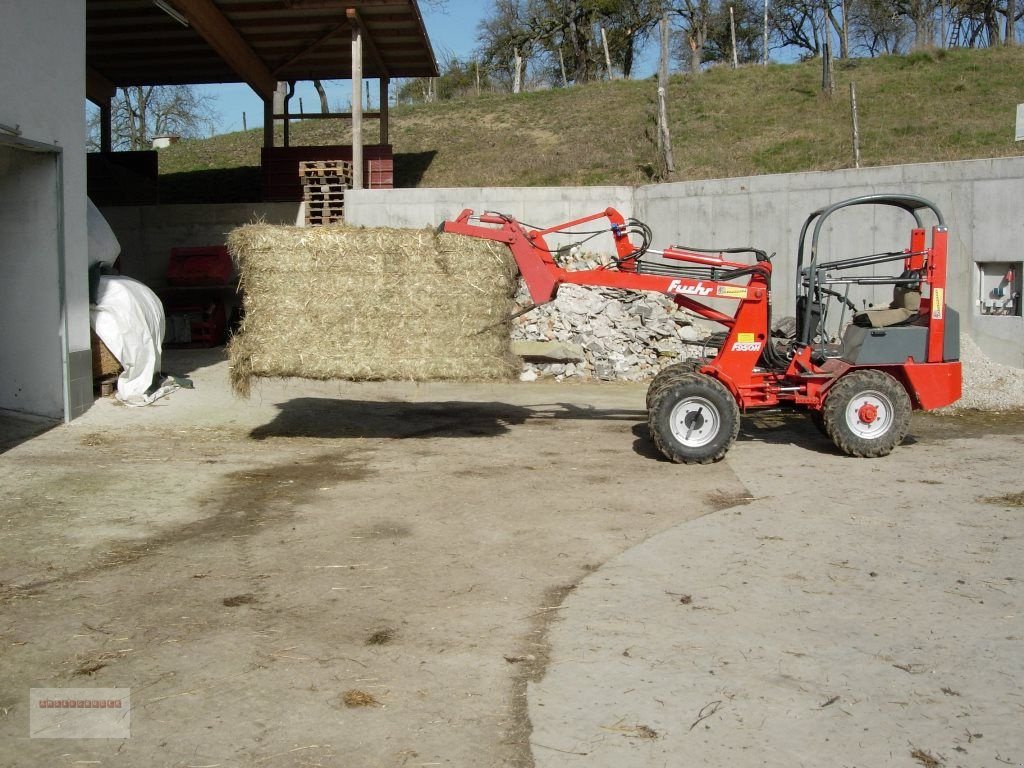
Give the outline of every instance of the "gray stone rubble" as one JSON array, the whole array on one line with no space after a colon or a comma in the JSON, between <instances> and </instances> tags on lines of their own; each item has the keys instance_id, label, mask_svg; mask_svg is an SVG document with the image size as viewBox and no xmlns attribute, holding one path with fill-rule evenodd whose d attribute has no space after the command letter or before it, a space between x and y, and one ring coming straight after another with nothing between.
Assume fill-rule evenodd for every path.
<instances>
[{"instance_id":1,"label":"gray stone rubble","mask_svg":"<svg viewBox=\"0 0 1024 768\"><path fill-rule=\"evenodd\" d=\"M612 289L562 285L554 301L539 307L513 321L511 335L515 351L525 356L522 380L533 381L540 377L634 381L648 379L664 366L679 359L700 356L709 331L695 324L698 316L679 308L665 295ZM602 264L596 256L567 266L571 270L594 268ZM521 310L533 303L523 283L516 300ZM530 348L524 342L534 343Z\"/></svg>"}]
</instances>

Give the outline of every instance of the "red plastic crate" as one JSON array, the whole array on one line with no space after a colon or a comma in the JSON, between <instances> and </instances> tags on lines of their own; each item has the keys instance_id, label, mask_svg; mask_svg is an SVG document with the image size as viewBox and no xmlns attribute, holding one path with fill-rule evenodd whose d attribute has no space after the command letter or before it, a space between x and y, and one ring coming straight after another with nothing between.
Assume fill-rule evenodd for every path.
<instances>
[{"instance_id":1,"label":"red plastic crate","mask_svg":"<svg viewBox=\"0 0 1024 768\"><path fill-rule=\"evenodd\" d=\"M180 287L211 286L223 286L228 284L232 278L233 268L226 246L172 247L166 277L169 285Z\"/></svg>"}]
</instances>

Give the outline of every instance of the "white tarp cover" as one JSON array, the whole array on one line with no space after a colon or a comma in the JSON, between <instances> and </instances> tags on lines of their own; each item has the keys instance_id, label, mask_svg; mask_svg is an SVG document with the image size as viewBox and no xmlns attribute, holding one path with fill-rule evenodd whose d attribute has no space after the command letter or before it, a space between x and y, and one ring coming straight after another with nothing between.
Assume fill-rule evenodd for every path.
<instances>
[{"instance_id":1,"label":"white tarp cover","mask_svg":"<svg viewBox=\"0 0 1024 768\"><path fill-rule=\"evenodd\" d=\"M113 265L121 251L119 243L111 228L103 215L90 199L87 200L88 263L90 267L98 263Z\"/></svg>"},{"instance_id":2,"label":"white tarp cover","mask_svg":"<svg viewBox=\"0 0 1024 768\"><path fill-rule=\"evenodd\" d=\"M165 332L165 319L163 307L155 293L143 284L131 278L111 275L101 276L95 305L91 307L91 323L96 333L124 368L118 380L117 399L128 402L143 398L152 385L161 367L162 340Z\"/></svg>"}]
</instances>

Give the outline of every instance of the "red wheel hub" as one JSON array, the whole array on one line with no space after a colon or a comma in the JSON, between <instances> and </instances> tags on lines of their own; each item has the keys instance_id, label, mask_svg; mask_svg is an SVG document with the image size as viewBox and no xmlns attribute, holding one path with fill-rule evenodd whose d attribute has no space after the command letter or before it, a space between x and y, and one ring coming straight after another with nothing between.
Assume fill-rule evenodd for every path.
<instances>
[{"instance_id":1,"label":"red wheel hub","mask_svg":"<svg viewBox=\"0 0 1024 768\"><path fill-rule=\"evenodd\" d=\"M876 406L870 403L865 403L858 409L858 417L861 423L872 424L878 417L878 410Z\"/></svg>"}]
</instances>

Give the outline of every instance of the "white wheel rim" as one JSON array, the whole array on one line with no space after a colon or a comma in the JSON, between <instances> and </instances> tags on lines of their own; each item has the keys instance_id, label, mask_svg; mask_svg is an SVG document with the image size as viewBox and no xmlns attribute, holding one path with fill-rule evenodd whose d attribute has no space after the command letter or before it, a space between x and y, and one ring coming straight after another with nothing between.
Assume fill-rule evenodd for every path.
<instances>
[{"instance_id":1,"label":"white wheel rim","mask_svg":"<svg viewBox=\"0 0 1024 768\"><path fill-rule=\"evenodd\" d=\"M850 401L845 412L846 423L850 430L858 437L864 439L875 439L887 434L894 421L894 408L890 399L881 392L871 390L860 393Z\"/></svg>"},{"instance_id":2,"label":"white wheel rim","mask_svg":"<svg viewBox=\"0 0 1024 768\"><path fill-rule=\"evenodd\" d=\"M685 398L675 405L670 416L670 427L673 437L685 447L694 448L705 446L715 438L721 429L721 417L717 408L707 399L695 396Z\"/></svg>"}]
</instances>

